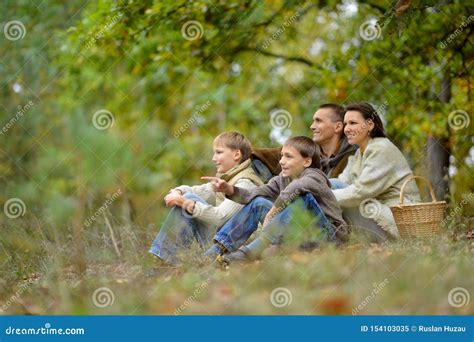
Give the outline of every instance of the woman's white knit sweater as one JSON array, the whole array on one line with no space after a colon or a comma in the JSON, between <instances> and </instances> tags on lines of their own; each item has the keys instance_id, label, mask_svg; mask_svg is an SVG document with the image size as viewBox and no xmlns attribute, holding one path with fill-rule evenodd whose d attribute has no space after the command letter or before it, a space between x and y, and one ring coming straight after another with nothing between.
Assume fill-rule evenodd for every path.
<instances>
[{"instance_id":1,"label":"woman's white knit sweater","mask_svg":"<svg viewBox=\"0 0 474 342\"><path fill-rule=\"evenodd\" d=\"M336 198L341 206L347 208L359 206L362 215L373 219L385 230L395 237L399 235L393 216L389 207L399 204L399 198L402 184L412 173L407 161L399 149L388 138L370 138L364 153L359 148L353 156L349 157L348 164L343 172L337 178L350 186L342 189L333 190ZM414 180L411 180L404 189L404 203L415 203L420 201L419 191Z\"/></svg>"}]
</instances>

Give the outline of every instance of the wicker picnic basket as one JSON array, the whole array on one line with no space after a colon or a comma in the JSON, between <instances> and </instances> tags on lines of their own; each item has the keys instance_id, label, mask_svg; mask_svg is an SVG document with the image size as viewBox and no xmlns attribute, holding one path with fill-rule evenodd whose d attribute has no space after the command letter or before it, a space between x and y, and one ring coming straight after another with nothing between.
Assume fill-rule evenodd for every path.
<instances>
[{"instance_id":1,"label":"wicker picnic basket","mask_svg":"<svg viewBox=\"0 0 474 342\"><path fill-rule=\"evenodd\" d=\"M390 207L394 217L399 233L402 238L418 237L427 238L433 236L439 232L446 205L446 201L437 201L431 184L426 178L419 176L412 176L407 178L402 185L400 193L400 205ZM409 181L416 178L424 180L428 183L432 202L409 204L403 204L404 191L405 187Z\"/></svg>"}]
</instances>

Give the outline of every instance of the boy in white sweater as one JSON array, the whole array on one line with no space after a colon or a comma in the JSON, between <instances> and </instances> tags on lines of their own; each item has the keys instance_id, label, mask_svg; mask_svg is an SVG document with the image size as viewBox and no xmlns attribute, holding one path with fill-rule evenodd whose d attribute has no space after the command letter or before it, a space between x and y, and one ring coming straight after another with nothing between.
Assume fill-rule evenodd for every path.
<instances>
[{"instance_id":1,"label":"boy in white sweater","mask_svg":"<svg viewBox=\"0 0 474 342\"><path fill-rule=\"evenodd\" d=\"M191 186L183 185L170 190L164 199L167 207L171 209L152 245L149 252L166 262L170 264L178 264L180 260L179 253L189 248L193 242L197 242L202 249L209 246L216 231L220 227L234 215L244 206L226 198L222 193L217 193L213 190L211 182L203 185ZM212 160L217 169L216 177L243 188L247 189L264 184L252 169L250 161L251 149L251 144L245 136L237 132L228 132L221 134L215 138L213 145L214 154Z\"/></svg>"}]
</instances>

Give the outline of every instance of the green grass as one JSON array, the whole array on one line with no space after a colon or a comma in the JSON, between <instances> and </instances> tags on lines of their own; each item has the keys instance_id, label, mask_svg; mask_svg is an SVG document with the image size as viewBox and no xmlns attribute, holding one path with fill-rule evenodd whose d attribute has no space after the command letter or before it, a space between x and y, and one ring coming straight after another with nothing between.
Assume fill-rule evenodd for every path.
<instances>
[{"instance_id":1,"label":"green grass","mask_svg":"<svg viewBox=\"0 0 474 342\"><path fill-rule=\"evenodd\" d=\"M337 249L329 244L311 252L299 252L296 241L303 236L300 231L280 249L267 254L263 260L244 265L231 265L229 269L223 270L210 263L203 263L196 249L190 253L181 268L161 269L161 274L147 278L144 273L159 264L147 251L157 229L153 227L127 226L111 220L115 237L116 247L112 241L110 232L103 221L83 231L83 255L77 255L78 246L71 227L61 230L40 220L31 219L20 221L15 220L14 225L3 225L0 240L0 311L4 314L209 314L446 314L474 314L473 300L458 308L449 304L448 297L451 290L458 287L466 289L470 294L474 294L473 259L474 249L468 220L459 226L463 235L445 234L430 241L400 241L384 245L369 244L355 233L347 246ZM107 288L105 295L96 297L99 306L94 304L93 293L99 288ZM272 305L271 294L277 288L287 289L274 297L277 305ZM78 273L82 256L87 268L83 274ZM110 303L113 296L113 303L101 308L100 303ZM302 217L299 226L307 224Z\"/></svg>"}]
</instances>

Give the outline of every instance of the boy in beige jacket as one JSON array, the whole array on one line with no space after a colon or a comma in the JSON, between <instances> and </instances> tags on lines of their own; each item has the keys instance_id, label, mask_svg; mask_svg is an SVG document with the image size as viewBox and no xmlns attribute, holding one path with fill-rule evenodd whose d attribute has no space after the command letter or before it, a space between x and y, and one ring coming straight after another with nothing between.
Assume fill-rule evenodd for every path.
<instances>
[{"instance_id":1,"label":"boy in beige jacket","mask_svg":"<svg viewBox=\"0 0 474 342\"><path fill-rule=\"evenodd\" d=\"M183 185L170 190L164 199L167 207L171 209L152 245L149 252L166 262L172 264L179 264L179 254L189 248L193 242L197 242L202 249L209 246L216 231L234 215L242 209L243 205L225 198L224 194L213 191L212 184L208 183L203 185L191 186ZM255 173L250 165L251 145L245 136L237 132L225 132L215 138L213 145L214 154L212 160L218 170L216 176L232 184L247 189L264 184Z\"/></svg>"}]
</instances>

